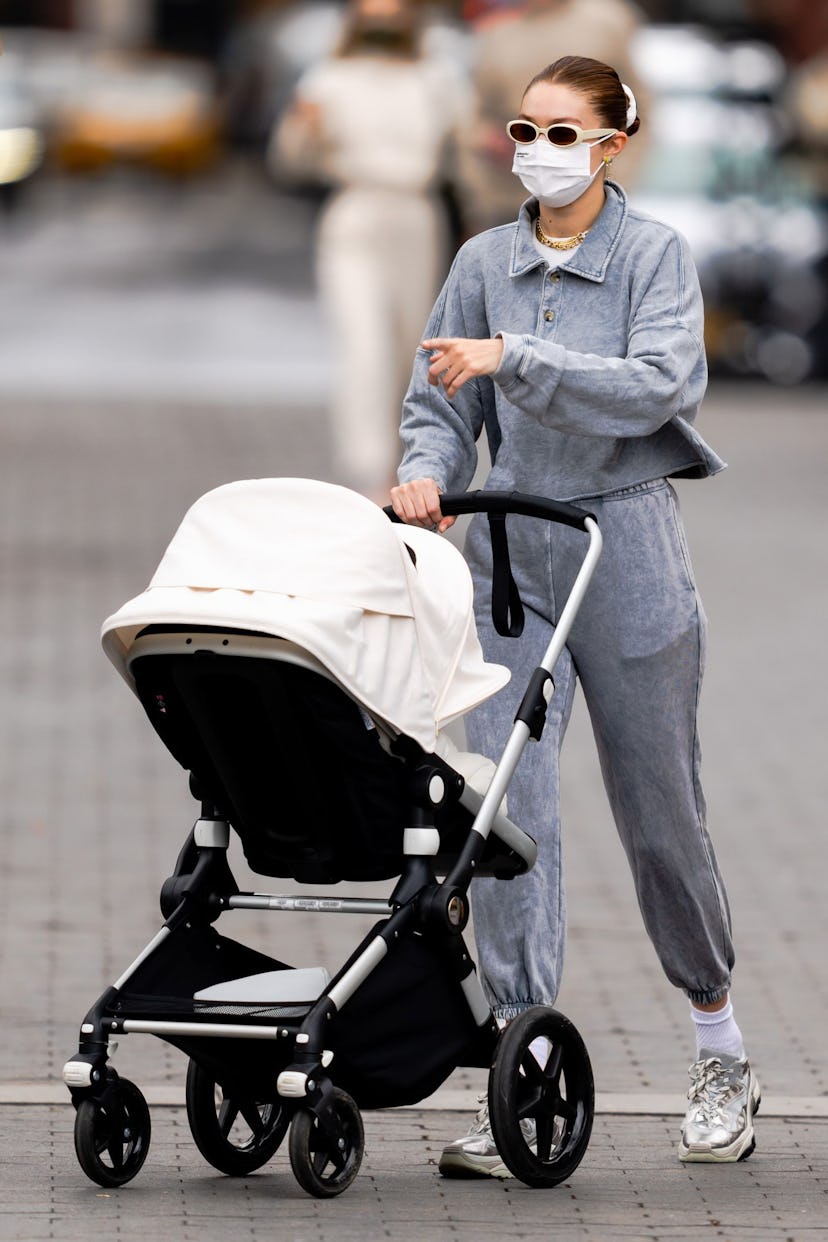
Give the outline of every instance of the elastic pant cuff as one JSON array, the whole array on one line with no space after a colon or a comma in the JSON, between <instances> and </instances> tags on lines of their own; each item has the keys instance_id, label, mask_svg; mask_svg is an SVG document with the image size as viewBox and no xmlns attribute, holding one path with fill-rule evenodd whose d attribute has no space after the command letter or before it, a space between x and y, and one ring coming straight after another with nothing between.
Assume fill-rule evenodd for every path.
<instances>
[{"instance_id":1,"label":"elastic pant cuff","mask_svg":"<svg viewBox=\"0 0 828 1242\"><path fill-rule=\"evenodd\" d=\"M686 993L690 1001L696 1004L711 1004L723 999L729 994L730 988L730 982L717 988L702 990L694 990L686 989Z\"/></svg>"},{"instance_id":2,"label":"elastic pant cuff","mask_svg":"<svg viewBox=\"0 0 828 1242\"><path fill-rule=\"evenodd\" d=\"M524 1001L517 1001L506 1004L496 1005L493 1009L494 1016L501 1027L513 1019L526 1010L534 1007L545 1002L529 1000Z\"/></svg>"}]
</instances>

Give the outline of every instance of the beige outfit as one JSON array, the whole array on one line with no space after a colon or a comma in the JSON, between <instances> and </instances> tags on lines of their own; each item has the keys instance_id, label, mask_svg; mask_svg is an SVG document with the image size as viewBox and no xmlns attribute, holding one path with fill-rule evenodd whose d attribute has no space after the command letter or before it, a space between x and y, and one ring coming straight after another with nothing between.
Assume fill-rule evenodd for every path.
<instances>
[{"instance_id":1,"label":"beige outfit","mask_svg":"<svg viewBox=\"0 0 828 1242\"><path fill-rule=\"evenodd\" d=\"M464 180L467 184L470 223L474 232L514 220L527 193L511 170L514 148L505 134L505 124L517 114L524 91L535 74L563 55L587 56L611 65L636 96L639 113L645 116L645 130L636 134L612 171L612 178L629 187L646 146L646 99L631 63L630 44L643 19L640 10L628 0L550 0L545 4L480 30L475 37L473 78L478 102L479 125L466 128L463 149ZM478 138L487 129L503 146L498 155L484 149Z\"/></svg>"},{"instance_id":2,"label":"beige outfit","mask_svg":"<svg viewBox=\"0 0 828 1242\"><path fill-rule=\"evenodd\" d=\"M367 55L328 60L311 70L299 84L298 99L318 106L322 138L299 134L288 119L277 140L281 154L295 168L312 169L336 188L321 213L318 235L317 276L327 328L319 338L335 356L332 402L332 434L339 481L374 495L389 488L400 452L398 433L400 411L415 352L446 267L447 232L444 209L434 190L443 171L446 147L470 109L468 91L459 77L432 60L410 61Z\"/></svg>"}]
</instances>

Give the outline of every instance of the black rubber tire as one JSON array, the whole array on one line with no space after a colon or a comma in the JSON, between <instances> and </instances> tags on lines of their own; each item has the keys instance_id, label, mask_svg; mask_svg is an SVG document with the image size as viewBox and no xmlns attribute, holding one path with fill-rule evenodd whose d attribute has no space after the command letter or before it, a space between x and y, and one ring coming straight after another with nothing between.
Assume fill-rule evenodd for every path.
<instances>
[{"instance_id":1,"label":"black rubber tire","mask_svg":"<svg viewBox=\"0 0 828 1242\"><path fill-rule=\"evenodd\" d=\"M588 1052L576 1028L566 1017L550 1007L535 1007L520 1014L501 1032L489 1078L489 1108L494 1140L501 1157L513 1175L531 1187L552 1187L568 1179L579 1165L589 1144L594 1114L594 1082ZM533 1040L543 1036L550 1045L543 1069L530 1049ZM529 1118L536 1124L537 1150L533 1151L519 1124Z\"/></svg>"},{"instance_id":2,"label":"black rubber tire","mask_svg":"<svg viewBox=\"0 0 828 1242\"><path fill-rule=\"evenodd\" d=\"M312 1112L303 1108L295 1113L290 1129L289 1144L290 1161L296 1179L306 1192L318 1198L331 1198L340 1194L350 1186L358 1174L364 1151L364 1134L361 1116L355 1103L343 1090L333 1088L331 1104L342 1144L341 1149L323 1129Z\"/></svg>"},{"instance_id":3,"label":"black rubber tire","mask_svg":"<svg viewBox=\"0 0 828 1242\"><path fill-rule=\"evenodd\" d=\"M243 1177L258 1170L272 1158L287 1132L291 1116L278 1096L268 1101L259 1101L240 1088L218 1083L212 1073L191 1058L186 1083L186 1109L191 1132L196 1145L206 1161L219 1171L229 1176Z\"/></svg>"},{"instance_id":4,"label":"black rubber tire","mask_svg":"<svg viewBox=\"0 0 828 1242\"><path fill-rule=\"evenodd\" d=\"M82 1100L76 1110L74 1133L75 1150L81 1167L88 1177L102 1187L119 1187L133 1179L142 1167L149 1149L151 1133L150 1113L145 1099L140 1090L129 1079L112 1077L100 1098L89 1097Z\"/></svg>"}]
</instances>

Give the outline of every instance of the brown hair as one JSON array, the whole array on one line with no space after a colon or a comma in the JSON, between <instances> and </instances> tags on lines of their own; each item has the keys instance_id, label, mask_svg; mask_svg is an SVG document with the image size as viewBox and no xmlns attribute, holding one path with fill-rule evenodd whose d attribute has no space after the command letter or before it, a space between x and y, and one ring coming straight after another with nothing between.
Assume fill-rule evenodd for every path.
<instances>
[{"instance_id":1,"label":"brown hair","mask_svg":"<svg viewBox=\"0 0 828 1242\"><path fill-rule=\"evenodd\" d=\"M341 35L334 54L338 58L356 56L368 49L413 60L421 57L420 37L421 33L419 14L409 3L401 3L397 17L373 18L361 12L358 0L350 1Z\"/></svg>"},{"instance_id":2,"label":"brown hair","mask_svg":"<svg viewBox=\"0 0 828 1242\"><path fill-rule=\"evenodd\" d=\"M619 76L615 69L604 63L588 57L566 56L560 58L539 72L528 85L524 94L535 84L543 82L564 84L583 94L607 126L629 135L635 134L640 126L640 120L637 115L628 128L626 118L629 101L625 93Z\"/></svg>"}]
</instances>

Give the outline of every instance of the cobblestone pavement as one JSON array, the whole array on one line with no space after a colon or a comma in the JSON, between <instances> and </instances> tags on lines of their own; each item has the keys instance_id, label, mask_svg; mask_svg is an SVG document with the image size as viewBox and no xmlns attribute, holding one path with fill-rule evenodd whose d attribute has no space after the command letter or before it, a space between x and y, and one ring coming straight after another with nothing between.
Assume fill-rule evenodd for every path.
<instances>
[{"instance_id":1,"label":"cobblestone pavement","mask_svg":"<svg viewBox=\"0 0 828 1242\"><path fill-rule=\"evenodd\" d=\"M826 1122L776 1121L765 1123L761 1150L742 1165L684 1167L667 1157L674 1137L675 1119L598 1116L588 1152L573 1181L548 1191L531 1190L517 1182L444 1181L435 1170L441 1146L457 1134L457 1114L408 1110L365 1115L366 1151L361 1172L350 1189L334 1201L312 1200L301 1191L291 1174L286 1154L280 1151L264 1172L244 1179L223 1178L202 1161L191 1142L183 1109L166 1109L154 1114L153 1146L139 1178L120 1191L106 1191L88 1182L73 1161L71 1108L0 1109L3 1140L14 1143L14 1161L2 1156L4 1191L0 1215L0 1239L143 1239L154 1234L187 1242L223 1242L228 1238L283 1239L287 1242L336 1242L340 1240L429 1242L433 1239L501 1239L612 1242L616 1239L681 1242L696 1238L806 1242L825 1237L825 1172L828 1153Z\"/></svg>"}]
</instances>

